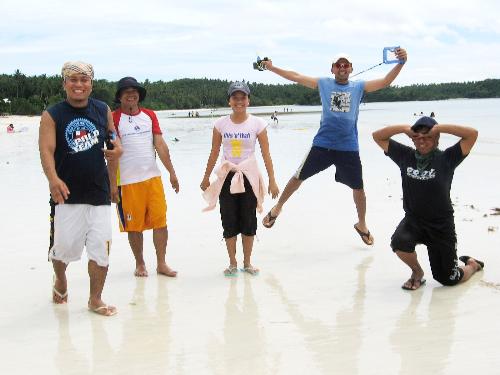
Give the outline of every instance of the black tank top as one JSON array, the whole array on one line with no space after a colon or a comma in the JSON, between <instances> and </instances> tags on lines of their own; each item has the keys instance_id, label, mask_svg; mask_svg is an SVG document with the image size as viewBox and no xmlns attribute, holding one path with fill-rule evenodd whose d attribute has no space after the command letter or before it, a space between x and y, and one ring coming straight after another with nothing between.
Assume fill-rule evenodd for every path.
<instances>
[{"instance_id":1,"label":"black tank top","mask_svg":"<svg viewBox=\"0 0 500 375\"><path fill-rule=\"evenodd\" d=\"M109 179L103 151L105 137L108 123L107 116L108 108L106 104L93 98L89 98L88 105L83 108L74 108L66 100L46 109L56 124L56 143L55 158L56 172L69 188L70 194L65 203L74 204L109 205L110 199Z\"/></svg>"}]
</instances>

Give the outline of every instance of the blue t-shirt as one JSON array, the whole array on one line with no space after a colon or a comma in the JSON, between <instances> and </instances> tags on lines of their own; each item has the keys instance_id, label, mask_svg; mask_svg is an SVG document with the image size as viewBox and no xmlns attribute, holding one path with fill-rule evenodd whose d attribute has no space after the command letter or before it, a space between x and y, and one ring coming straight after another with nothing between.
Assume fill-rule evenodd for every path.
<instances>
[{"instance_id":1,"label":"blue t-shirt","mask_svg":"<svg viewBox=\"0 0 500 375\"><path fill-rule=\"evenodd\" d=\"M359 151L357 124L360 103L363 96L365 81L350 81L345 85L336 83L335 79L331 78L320 78L318 81L318 88L322 104L322 116L319 129L313 141L313 145L320 147L342 151Z\"/></svg>"}]
</instances>

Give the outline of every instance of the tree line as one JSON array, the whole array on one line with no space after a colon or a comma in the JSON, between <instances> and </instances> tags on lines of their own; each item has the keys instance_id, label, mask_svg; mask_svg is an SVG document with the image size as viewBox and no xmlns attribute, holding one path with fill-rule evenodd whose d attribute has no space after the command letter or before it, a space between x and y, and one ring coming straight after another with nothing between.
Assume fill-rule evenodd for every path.
<instances>
[{"instance_id":1,"label":"tree line","mask_svg":"<svg viewBox=\"0 0 500 375\"><path fill-rule=\"evenodd\" d=\"M226 91L230 82L226 80L214 79L190 79L186 78L166 82L160 81L151 82L147 79L142 83L148 92L143 105L154 110L212 108L228 106ZM0 74L0 114L37 115L49 106L60 101L65 97L60 76L27 76L18 70L12 75ZM367 102L420 101L462 98L500 98L500 79L487 79L482 81L432 84L418 84L400 87L394 86L375 92L366 94L363 100ZM251 106L292 105L320 105L319 92L296 84L268 84L247 82L251 89ZM101 79L94 81L92 96L105 102L112 108L116 106L114 99L116 88L116 82Z\"/></svg>"}]
</instances>

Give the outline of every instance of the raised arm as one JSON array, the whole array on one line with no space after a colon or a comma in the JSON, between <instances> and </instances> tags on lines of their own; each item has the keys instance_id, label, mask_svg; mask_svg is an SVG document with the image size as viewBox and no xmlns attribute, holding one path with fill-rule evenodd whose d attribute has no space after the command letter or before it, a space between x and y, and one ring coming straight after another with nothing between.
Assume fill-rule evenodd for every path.
<instances>
[{"instance_id":1,"label":"raised arm","mask_svg":"<svg viewBox=\"0 0 500 375\"><path fill-rule=\"evenodd\" d=\"M54 154L56 147L56 124L48 112L44 111L41 117L39 132L39 150L42 167L48 181L51 196L54 202L61 204L69 197L70 192L66 184L58 177L55 164Z\"/></svg>"},{"instance_id":2,"label":"raised arm","mask_svg":"<svg viewBox=\"0 0 500 375\"><path fill-rule=\"evenodd\" d=\"M266 69L286 79L300 84L306 87L313 89L317 88L318 78L306 76L296 72L282 69L277 67L273 65L272 60L267 60L262 62L265 65Z\"/></svg>"},{"instance_id":3,"label":"raised arm","mask_svg":"<svg viewBox=\"0 0 500 375\"><path fill-rule=\"evenodd\" d=\"M214 128L213 131L212 142L212 146L210 154L208 159L206 168L204 176L200 185L200 188L204 191L209 187L210 183L209 179L217 160L220 151L220 147L222 143L222 135L218 130Z\"/></svg>"},{"instance_id":4,"label":"raised arm","mask_svg":"<svg viewBox=\"0 0 500 375\"><path fill-rule=\"evenodd\" d=\"M385 151L383 152L388 152L389 141L392 136L399 134L405 134L410 137L414 136L414 132L411 129L411 125L391 125L393 126L388 126L380 129L376 131L372 134L374 141Z\"/></svg>"},{"instance_id":5,"label":"raised arm","mask_svg":"<svg viewBox=\"0 0 500 375\"><path fill-rule=\"evenodd\" d=\"M468 155L475 143L477 139L478 135L478 131L471 127L457 125L447 124L438 124L431 129L430 133L435 132L450 134L461 138L460 143L461 149L464 156Z\"/></svg>"},{"instance_id":6,"label":"raised arm","mask_svg":"<svg viewBox=\"0 0 500 375\"><path fill-rule=\"evenodd\" d=\"M261 152L267 172L268 173L269 181L268 193L271 194L273 199L277 197L279 193L279 189L277 184L275 180L273 164L269 149L269 143L267 134L267 130L264 129L257 137L261 150Z\"/></svg>"},{"instance_id":7,"label":"raised arm","mask_svg":"<svg viewBox=\"0 0 500 375\"><path fill-rule=\"evenodd\" d=\"M376 91L389 86L395 79L399 74L407 60L407 55L406 50L402 48L395 49L396 56L403 62L395 65L393 69L384 77L380 79L370 80L371 81L366 81L365 86L365 92L371 92Z\"/></svg>"}]
</instances>

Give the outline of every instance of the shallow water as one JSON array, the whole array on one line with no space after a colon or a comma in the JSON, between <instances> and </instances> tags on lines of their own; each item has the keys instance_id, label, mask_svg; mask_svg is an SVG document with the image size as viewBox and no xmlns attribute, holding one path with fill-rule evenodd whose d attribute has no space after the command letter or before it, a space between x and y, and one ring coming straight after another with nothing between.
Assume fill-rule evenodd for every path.
<instances>
[{"instance_id":1,"label":"shallow water","mask_svg":"<svg viewBox=\"0 0 500 375\"><path fill-rule=\"evenodd\" d=\"M2 234L4 302L0 314L2 373L93 374L107 373L148 374L421 374L494 373L500 364L497 321L500 308L500 275L499 232L500 216L490 216L490 208L499 206L500 99L428 102L378 103L363 105L359 121L360 142L368 202L368 224L377 241L372 249L363 245L351 226L356 220L350 190L334 182L334 170L328 170L305 183L287 205L271 231L259 226L253 261L262 271L258 277L242 274L232 279L221 276L227 261L218 212L200 213L203 206L199 186L210 148L212 118L181 119L158 113L182 187L176 196L165 181L168 205L169 238L168 261L180 274L176 280L154 275L154 253L150 233L145 234L145 253L150 275L146 280L132 277L133 263L126 237L118 232L117 218L113 216L114 234L110 268L103 298L118 307L119 314L109 319L87 312L88 279L85 260L69 265L69 305L55 307L50 301L51 266L46 260L48 240L48 189L39 161L37 146L37 117L0 118L0 192L3 216ZM432 279L424 247L417 249L427 280L426 286L415 292L401 291L400 285L410 274L389 249L389 238L402 215L401 190L398 169L371 140L371 132L383 125L416 121L413 112L436 113L437 121L471 125L481 130L479 139L470 156L456 170L452 196L455 205L460 254L470 254L486 262L485 270L463 285L446 289ZM281 189L303 158L318 127L320 112L279 115L279 125L268 130L277 179ZM11 122L30 127L26 133L5 134L5 125ZM442 136L442 147L455 143L455 138ZM264 208L269 209L273 202L267 198ZM255 111L269 112L269 107Z\"/></svg>"}]
</instances>

